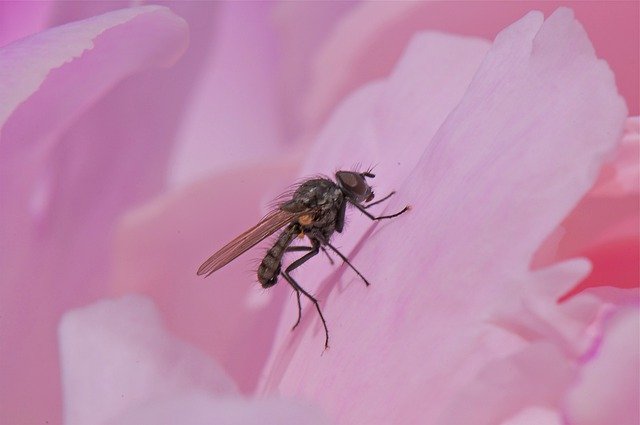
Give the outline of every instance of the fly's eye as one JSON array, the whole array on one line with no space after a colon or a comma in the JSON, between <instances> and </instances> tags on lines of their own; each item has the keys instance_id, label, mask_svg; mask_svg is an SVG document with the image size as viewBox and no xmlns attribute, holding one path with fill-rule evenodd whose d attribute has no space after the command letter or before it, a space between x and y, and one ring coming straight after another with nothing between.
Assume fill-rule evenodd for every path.
<instances>
[{"instance_id":1,"label":"fly's eye","mask_svg":"<svg viewBox=\"0 0 640 425\"><path fill-rule=\"evenodd\" d=\"M339 171L336 173L336 177L342 187L354 195L361 198L366 198L370 196L371 190L370 186L366 183L365 179L361 174L353 172L347 171Z\"/></svg>"}]
</instances>

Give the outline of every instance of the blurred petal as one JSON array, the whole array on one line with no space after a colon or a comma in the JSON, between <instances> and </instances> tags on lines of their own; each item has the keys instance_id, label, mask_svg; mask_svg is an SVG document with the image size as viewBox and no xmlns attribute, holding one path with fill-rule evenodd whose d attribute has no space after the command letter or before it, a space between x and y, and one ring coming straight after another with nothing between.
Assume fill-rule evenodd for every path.
<instances>
[{"instance_id":1,"label":"blurred petal","mask_svg":"<svg viewBox=\"0 0 640 425\"><path fill-rule=\"evenodd\" d=\"M640 365L638 361L640 354L638 339L640 332L640 319L638 308L624 310L612 318L599 351L594 357L583 366L580 380L567 398L566 415L570 424L583 425L616 424L621 425L632 425L640 423Z\"/></svg>"},{"instance_id":2,"label":"blurred petal","mask_svg":"<svg viewBox=\"0 0 640 425\"><path fill-rule=\"evenodd\" d=\"M490 322L502 327L528 341L552 343L569 358L576 359L585 353L593 345L595 336L588 331L588 327L598 319L603 307L601 298L586 295L574 298L563 304L557 303L557 298L589 272L589 263L584 260L573 260L536 271L531 275L531 279L523 282L513 282L503 295L503 301L491 315Z\"/></svg>"},{"instance_id":3,"label":"blurred petal","mask_svg":"<svg viewBox=\"0 0 640 425\"><path fill-rule=\"evenodd\" d=\"M285 154L291 147L284 144L283 128L289 119L283 114L278 89L279 44L270 18L273 5L269 2L211 2L219 7L215 20L205 25L213 27L214 41L209 51L203 51L203 73L198 81L191 100L183 112L184 119L177 135L178 142L172 161L168 180L171 187L180 187L216 172L228 171L248 161L254 161ZM190 14L197 13L202 3L192 3Z\"/></svg>"},{"instance_id":4,"label":"blurred petal","mask_svg":"<svg viewBox=\"0 0 640 425\"><path fill-rule=\"evenodd\" d=\"M331 34L322 45L315 58L310 90L303 109L309 131L317 129L336 106L351 91L375 79L387 77L413 35L422 30L432 30L491 39L502 29L531 10L540 10L546 14L553 12L558 6L557 2L541 1L514 2L476 1L472 2L362 2L342 14ZM636 22L640 7L636 2L603 3L595 2L573 2L572 6L578 19L585 27L592 40L598 54L610 64L616 76L619 88L634 115L638 113L640 87L637 76L639 71L638 51L639 27Z\"/></svg>"},{"instance_id":5,"label":"blurred petal","mask_svg":"<svg viewBox=\"0 0 640 425\"><path fill-rule=\"evenodd\" d=\"M8 422L42 422L59 417L59 391L55 326L63 310L99 294L104 284L109 227L114 215L124 206L157 189L160 177L154 158L162 154L157 145L147 145L142 149L127 127L117 125L118 120L104 120L118 115L142 124L131 109L121 108L110 114L95 103L124 78L147 69L172 64L186 47L187 31L184 21L162 7L150 6L118 11L52 29L6 46L0 50L0 126L0 268L2 272L0 306L6 325L1 330L2 375L14 384L2 388L3 409L10 409L4 416ZM145 172L153 171L154 180L144 182ZM128 106L133 106L132 97L127 97Z\"/></svg>"},{"instance_id":6,"label":"blurred petal","mask_svg":"<svg viewBox=\"0 0 640 425\"><path fill-rule=\"evenodd\" d=\"M561 9L544 22L541 13L531 13L500 33L461 100L431 140L416 130L415 108L406 110L407 122L396 122L396 129L408 126L397 136L384 134L389 145L380 151L385 164L395 164L394 147L422 153L410 170L399 169L391 175L395 182L404 181L386 211L396 211L408 202L414 207L408 214L370 230L366 245L362 241L352 252L346 251L353 263L371 279L372 287L365 289L348 268L342 267L325 280L318 295L331 332L331 348L321 358L323 333L313 309L306 309L300 327L291 337L283 324L280 350L275 351L264 390L316 399L339 422L433 423L442 413L442 408L492 360L514 353L525 345L519 335L486 325L487 312L508 299L513 280L530 280L528 266L536 249L592 185L604 156L615 149L627 113L606 63L597 60L585 33L568 9ZM355 140L379 140L377 120L385 121L387 96L379 96L373 117L345 123L342 132ZM340 158L353 158L360 148L343 140L336 140L323 161L338 163ZM344 107L337 114L355 113ZM358 403L353 403L352 393L358 392Z\"/></svg>"},{"instance_id":7,"label":"blurred petal","mask_svg":"<svg viewBox=\"0 0 640 425\"><path fill-rule=\"evenodd\" d=\"M47 20L51 10L52 3L41 1L37 2L19 1L4 1L0 3L0 47L6 45L19 39L33 34L46 28Z\"/></svg>"},{"instance_id":8,"label":"blurred petal","mask_svg":"<svg viewBox=\"0 0 640 425\"><path fill-rule=\"evenodd\" d=\"M501 423L500 425L564 425L561 415L556 410L538 407L530 407L525 409L524 409L509 419Z\"/></svg>"},{"instance_id":9,"label":"blurred petal","mask_svg":"<svg viewBox=\"0 0 640 425\"><path fill-rule=\"evenodd\" d=\"M342 16L339 23L317 53L312 70L312 84L303 109L303 119L309 130L314 130L323 123L329 113L343 97L355 89L368 82L387 76L397 62L409 40L416 30L416 26L406 24L421 6L418 2L363 2L354 7Z\"/></svg>"},{"instance_id":10,"label":"blurred petal","mask_svg":"<svg viewBox=\"0 0 640 425\"><path fill-rule=\"evenodd\" d=\"M638 304L640 301L640 292L639 288L632 288L624 289L612 287L597 287L593 288L590 288L585 292L593 295L605 302L619 306L635 305L636 307L640 307Z\"/></svg>"},{"instance_id":11,"label":"blurred petal","mask_svg":"<svg viewBox=\"0 0 640 425\"><path fill-rule=\"evenodd\" d=\"M215 398L203 393L188 393L177 396L155 401L128 411L110 422L114 425L177 424L227 424L260 425L264 424L295 425L301 424L318 425L331 423L316 409L298 402L273 399L245 400L238 398Z\"/></svg>"},{"instance_id":12,"label":"blurred petal","mask_svg":"<svg viewBox=\"0 0 640 425\"><path fill-rule=\"evenodd\" d=\"M563 395L575 378L578 369L555 347L547 343L535 343L509 357L491 362L460 392L446 410L443 419L438 423L454 425L462 424L489 425L507 423L519 423L524 419L514 419L513 416L531 406L541 406L559 411L559 405ZM535 422L541 425L546 422Z\"/></svg>"},{"instance_id":13,"label":"blurred petal","mask_svg":"<svg viewBox=\"0 0 640 425\"><path fill-rule=\"evenodd\" d=\"M281 95L284 99L286 119L286 136L297 135L301 130L301 126L308 123L303 122L304 103L310 88L317 53L321 46L334 30L337 21L349 11L356 7L358 3L349 1L335 2L303 2L279 1L273 10L272 20L279 35L281 53L279 73L280 77Z\"/></svg>"},{"instance_id":14,"label":"blurred petal","mask_svg":"<svg viewBox=\"0 0 640 425\"><path fill-rule=\"evenodd\" d=\"M253 265L247 258L259 258L263 251L257 249L249 252L205 280L195 274L198 267L208 256L258 221L264 212L261 208L270 197L276 187L285 187L291 181L299 162L298 158L285 157L277 161L246 165L167 194L125 215L118 229L115 248L115 274L112 281L116 293L139 292L151 296L158 305L169 325L179 336L204 350L218 360L236 381L242 391L249 392L254 389L273 342L273 337L282 305L289 293L288 288L274 288L266 292L256 284Z\"/></svg>"},{"instance_id":15,"label":"blurred petal","mask_svg":"<svg viewBox=\"0 0 640 425\"><path fill-rule=\"evenodd\" d=\"M638 118L627 118L625 132L617 149L609 160L603 166L596 184L565 219L556 231L539 249L533 262L535 268L560 260L582 256L587 258L592 262L593 268L590 274L576 286L568 290L561 299L567 299L589 287L606 285L624 288L637 287L640 281L640 265L637 253L640 249L640 230L638 226L640 219L640 194L638 187L640 176L640 164L638 160L640 141L638 126Z\"/></svg>"},{"instance_id":16,"label":"blurred petal","mask_svg":"<svg viewBox=\"0 0 640 425\"><path fill-rule=\"evenodd\" d=\"M150 300L137 296L130 296L117 300L106 300L66 313L60 324L60 344L65 407L65 423L70 424L102 423L133 407L139 406L158 398L168 398L192 391L200 390L217 395L231 395L235 393L235 385L226 375L220 367L204 354L172 336L164 330L158 311Z\"/></svg>"},{"instance_id":17,"label":"blurred petal","mask_svg":"<svg viewBox=\"0 0 640 425\"><path fill-rule=\"evenodd\" d=\"M640 155L640 117L635 117L627 118L625 132L620 145L612 161L604 165L601 175L592 191L592 195L613 197L631 194L637 194L640 190L640 164L637 162Z\"/></svg>"}]
</instances>

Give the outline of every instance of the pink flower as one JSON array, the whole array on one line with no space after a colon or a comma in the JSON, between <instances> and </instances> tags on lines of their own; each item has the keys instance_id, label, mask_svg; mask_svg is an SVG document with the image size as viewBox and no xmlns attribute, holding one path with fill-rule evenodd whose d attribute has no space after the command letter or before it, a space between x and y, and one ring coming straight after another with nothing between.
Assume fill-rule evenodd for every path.
<instances>
[{"instance_id":1,"label":"pink flower","mask_svg":"<svg viewBox=\"0 0 640 425\"><path fill-rule=\"evenodd\" d=\"M1 422L133 423L184 422L535 424L638 423L638 256L638 118L628 118L623 95L632 114L638 114L638 53L625 41L637 33L637 5L607 6L615 26L603 24L602 5L576 4L577 23L571 11L542 3L547 19L527 5L488 4L481 13L473 6L421 4L176 4L115 10L122 4L66 3L7 5L26 25L0 25L0 236L0 322L2 390ZM331 331L331 349L322 352L324 332L314 309L305 304L301 325L290 333L297 312L290 288L282 284L266 292L256 289L245 255L204 281L194 275L198 265L210 252L255 222L270 199L297 177L351 167L357 162L376 165L375 194L398 193L377 211L393 212L410 203L412 211L392 221L374 224L352 212L346 232L334 241L373 284L367 289L351 269L315 259L295 273L301 284L317 295ZM47 27L52 28L21 40L16 39ZM425 29L445 30L467 36L450 35ZM134 292L146 295L106 299Z\"/></svg>"}]
</instances>

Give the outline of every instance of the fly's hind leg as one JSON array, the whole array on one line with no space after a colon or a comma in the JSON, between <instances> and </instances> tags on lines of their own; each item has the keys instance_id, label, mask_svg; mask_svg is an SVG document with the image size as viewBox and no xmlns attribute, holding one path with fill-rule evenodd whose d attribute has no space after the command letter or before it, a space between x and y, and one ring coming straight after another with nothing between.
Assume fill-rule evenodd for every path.
<instances>
[{"instance_id":1,"label":"fly's hind leg","mask_svg":"<svg viewBox=\"0 0 640 425\"><path fill-rule=\"evenodd\" d=\"M329 348L329 337L328 328L326 322L319 305L317 299L310 294L299 285L290 275L287 271L281 273L284 278L294 289L298 294L301 293L309 299L315 306L323 325L325 333L325 349ZM294 326L295 329L300 320L300 310L299 313L298 320Z\"/></svg>"},{"instance_id":2,"label":"fly's hind leg","mask_svg":"<svg viewBox=\"0 0 640 425\"><path fill-rule=\"evenodd\" d=\"M320 247L319 243L315 241L312 241L313 247L290 247L293 248L304 248L291 251L302 251L308 248L309 252L289 265L281 274L296 292L298 299L298 318L292 330L299 324L301 317L300 294L304 295L306 297L314 304L322 322L325 332L325 349L328 348L329 338L328 329L317 299L314 297L298 284L294 278L289 273L319 253Z\"/></svg>"},{"instance_id":3,"label":"fly's hind leg","mask_svg":"<svg viewBox=\"0 0 640 425\"><path fill-rule=\"evenodd\" d=\"M297 298L298 314L297 319L295 323L292 328L292 332L299 324L301 319L301 316L302 312L300 290L298 289L295 286L293 287L296 293Z\"/></svg>"}]
</instances>

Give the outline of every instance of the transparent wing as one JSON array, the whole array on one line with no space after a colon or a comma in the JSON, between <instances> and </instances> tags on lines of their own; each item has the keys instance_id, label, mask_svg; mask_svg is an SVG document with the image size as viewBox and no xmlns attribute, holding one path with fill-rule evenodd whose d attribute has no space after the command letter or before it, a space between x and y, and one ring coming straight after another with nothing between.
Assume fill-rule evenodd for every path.
<instances>
[{"instance_id":1,"label":"transparent wing","mask_svg":"<svg viewBox=\"0 0 640 425\"><path fill-rule=\"evenodd\" d=\"M278 210L274 210L266 215L260 222L234 239L211 256L198 268L197 275L209 275L221 268L237 257L297 218L305 212L294 213Z\"/></svg>"}]
</instances>

